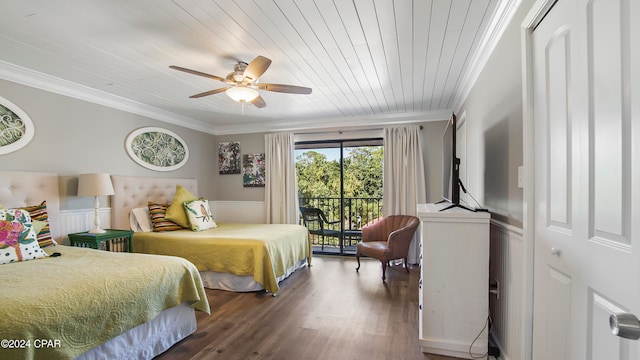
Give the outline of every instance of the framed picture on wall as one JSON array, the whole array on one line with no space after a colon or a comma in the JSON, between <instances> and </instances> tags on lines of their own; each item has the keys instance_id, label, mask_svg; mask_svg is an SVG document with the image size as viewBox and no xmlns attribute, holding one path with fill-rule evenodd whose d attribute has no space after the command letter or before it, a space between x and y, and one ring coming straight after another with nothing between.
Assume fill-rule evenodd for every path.
<instances>
[{"instance_id":1,"label":"framed picture on wall","mask_svg":"<svg viewBox=\"0 0 640 360\"><path fill-rule=\"evenodd\" d=\"M125 141L125 147L128 154L136 163L146 168L157 171L170 171L175 170L181 167L188 161L189 153L188 148L184 140L174 133L166 129L155 127L144 127L132 131L127 137Z\"/></svg>"},{"instance_id":2,"label":"framed picture on wall","mask_svg":"<svg viewBox=\"0 0 640 360\"><path fill-rule=\"evenodd\" d=\"M10 153L20 149L27 145L34 136L35 128L29 116L17 106L5 98L0 97L0 155Z\"/></svg>"},{"instance_id":3,"label":"framed picture on wall","mask_svg":"<svg viewBox=\"0 0 640 360\"><path fill-rule=\"evenodd\" d=\"M240 143L236 141L232 141L230 142L223 142L218 144L219 174L241 174Z\"/></svg>"},{"instance_id":4,"label":"framed picture on wall","mask_svg":"<svg viewBox=\"0 0 640 360\"><path fill-rule=\"evenodd\" d=\"M265 187L265 156L264 152L259 154L243 154L243 183L244 187Z\"/></svg>"}]
</instances>

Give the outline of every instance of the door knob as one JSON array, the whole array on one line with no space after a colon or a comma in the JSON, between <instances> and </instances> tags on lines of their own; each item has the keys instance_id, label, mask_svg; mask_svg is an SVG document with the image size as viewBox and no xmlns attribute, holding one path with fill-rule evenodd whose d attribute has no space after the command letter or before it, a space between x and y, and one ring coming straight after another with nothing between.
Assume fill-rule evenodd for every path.
<instances>
[{"instance_id":1,"label":"door knob","mask_svg":"<svg viewBox=\"0 0 640 360\"><path fill-rule=\"evenodd\" d=\"M611 330L612 330L613 334L623 338L629 339L636 340L640 339L640 321L635 315L628 313L618 313L610 315L609 321Z\"/></svg>"},{"instance_id":2,"label":"door knob","mask_svg":"<svg viewBox=\"0 0 640 360\"><path fill-rule=\"evenodd\" d=\"M552 247L551 250L551 254L555 256L559 256L561 252L560 248L554 247Z\"/></svg>"}]
</instances>

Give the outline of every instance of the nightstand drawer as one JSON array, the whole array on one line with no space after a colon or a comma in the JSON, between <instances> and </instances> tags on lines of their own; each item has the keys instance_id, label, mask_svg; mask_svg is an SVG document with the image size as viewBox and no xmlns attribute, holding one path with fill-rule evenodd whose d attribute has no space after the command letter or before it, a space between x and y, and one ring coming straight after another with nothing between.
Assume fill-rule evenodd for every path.
<instances>
[{"instance_id":1,"label":"nightstand drawer","mask_svg":"<svg viewBox=\"0 0 640 360\"><path fill-rule=\"evenodd\" d=\"M132 252L132 239L133 231L129 230L123 230L107 229L105 233L99 234L93 234L86 232L72 234L68 234L71 246L84 247L115 252Z\"/></svg>"}]
</instances>

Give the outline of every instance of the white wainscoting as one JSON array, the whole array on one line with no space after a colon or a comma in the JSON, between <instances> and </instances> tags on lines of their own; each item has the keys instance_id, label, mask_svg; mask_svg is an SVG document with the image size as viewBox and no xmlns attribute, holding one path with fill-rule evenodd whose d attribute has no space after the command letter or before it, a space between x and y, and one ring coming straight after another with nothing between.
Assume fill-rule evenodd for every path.
<instances>
[{"instance_id":1,"label":"white wainscoting","mask_svg":"<svg viewBox=\"0 0 640 360\"><path fill-rule=\"evenodd\" d=\"M490 293L489 307L493 323L491 334L494 341L499 348L501 353L500 359L513 360L522 358L523 342L524 307L523 302L524 286L524 250L522 229L493 220L490 229L490 282L499 281L499 297Z\"/></svg>"},{"instance_id":2,"label":"white wainscoting","mask_svg":"<svg viewBox=\"0 0 640 360\"><path fill-rule=\"evenodd\" d=\"M94 209L79 209L75 210L61 210L59 215L60 217L60 233L64 244L68 244L68 234L82 232L90 230L94 227ZM100 208L98 213L100 220L100 227L104 229L110 228L111 222L111 208Z\"/></svg>"},{"instance_id":3,"label":"white wainscoting","mask_svg":"<svg viewBox=\"0 0 640 360\"><path fill-rule=\"evenodd\" d=\"M210 201L210 205L214 218L216 222L254 223L265 223L266 218L265 205L264 201Z\"/></svg>"}]
</instances>

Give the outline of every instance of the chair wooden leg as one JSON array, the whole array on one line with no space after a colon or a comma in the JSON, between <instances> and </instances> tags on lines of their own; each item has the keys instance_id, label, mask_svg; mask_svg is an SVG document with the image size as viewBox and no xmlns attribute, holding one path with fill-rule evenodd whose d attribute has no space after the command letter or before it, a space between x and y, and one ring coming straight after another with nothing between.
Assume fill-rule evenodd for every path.
<instances>
[{"instance_id":1,"label":"chair wooden leg","mask_svg":"<svg viewBox=\"0 0 640 360\"><path fill-rule=\"evenodd\" d=\"M387 262L385 261L381 261L382 265L382 280L385 281L386 279L386 274Z\"/></svg>"},{"instance_id":2,"label":"chair wooden leg","mask_svg":"<svg viewBox=\"0 0 640 360\"><path fill-rule=\"evenodd\" d=\"M357 265L358 263L356 270L356 272L358 272L360 267L360 256L357 252L356 254L356 255Z\"/></svg>"},{"instance_id":3,"label":"chair wooden leg","mask_svg":"<svg viewBox=\"0 0 640 360\"><path fill-rule=\"evenodd\" d=\"M407 273L409 273L408 262L407 257L404 258L404 262L405 268Z\"/></svg>"}]
</instances>

